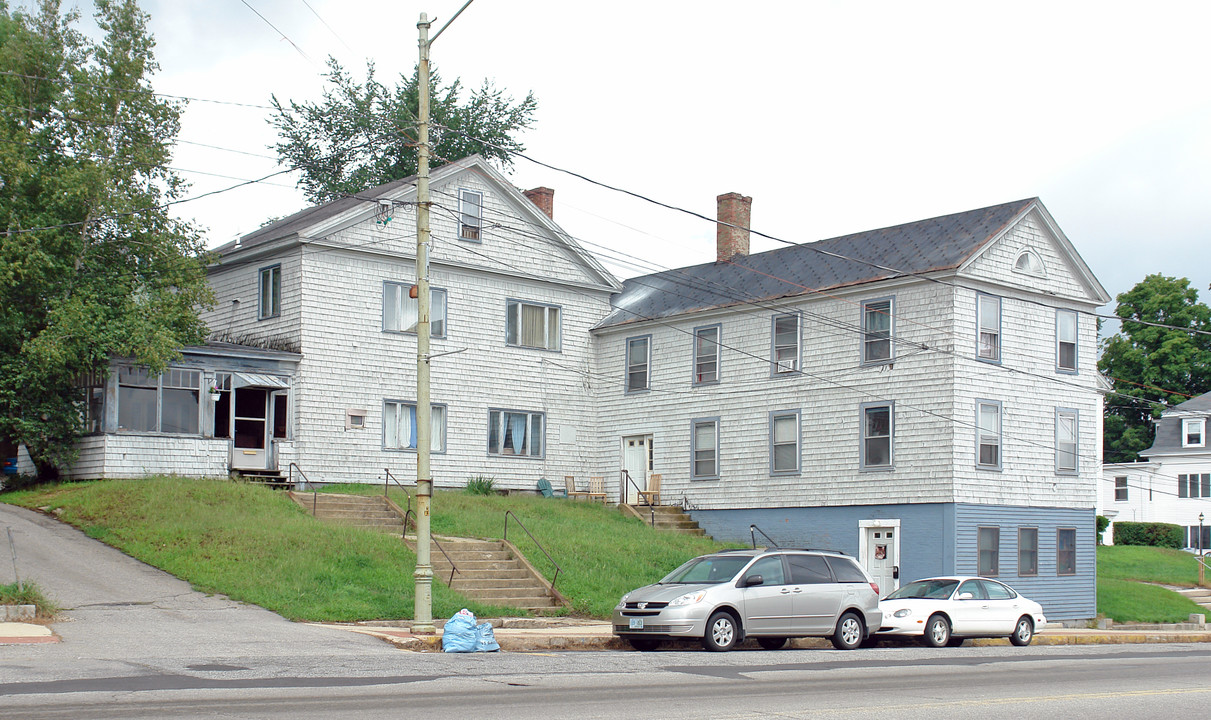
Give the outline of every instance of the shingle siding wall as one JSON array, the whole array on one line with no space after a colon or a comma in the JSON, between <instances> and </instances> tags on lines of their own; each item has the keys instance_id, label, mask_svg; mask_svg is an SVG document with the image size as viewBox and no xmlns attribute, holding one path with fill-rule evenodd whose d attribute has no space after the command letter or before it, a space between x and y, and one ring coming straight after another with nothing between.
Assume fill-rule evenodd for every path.
<instances>
[{"instance_id":1,"label":"shingle siding wall","mask_svg":"<svg viewBox=\"0 0 1211 720\"><path fill-rule=\"evenodd\" d=\"M226 339L265 340L283 339L295 343L299 342L302 319L302 293L300 251L297 247L279 255L245 260L211 269L208 278L217 300L214 307L199 314L209 328L212 335ZM258 320L260 269L277 264L281 264L281 312L279 317Z\"/></svg>"},{"instance_id":2,"label":"shingle siding wall","mask_svg":"<svg viewBox=\"0 0 1211 720\"><path fill-rule=\"evenodd\" d=\"M225 477L228 473L228 441L191 437L132 434L86 436L79 441L79 459L64 476L72 479L127 478L155 474L174 474L191 477Z\"/></svg>"},{"instance_id":3,"label":"shingle siding wall","mask_svg":"<svg viewBox=\"0 0 1211 720\"><path fill-rule=\"evenodd\" d=\"M1023 288L1070 298L1087 298L1089 292L1076 278L1073 271L1061 254L1039 214L1035 211L1025 217L966 268L965 275L998 283L1010 282ZM1027 249L1033 250L1045 266L1045 273L1042 277L1014 271L1014 265L1021 252Z\"/></svg>"}]
</instances>

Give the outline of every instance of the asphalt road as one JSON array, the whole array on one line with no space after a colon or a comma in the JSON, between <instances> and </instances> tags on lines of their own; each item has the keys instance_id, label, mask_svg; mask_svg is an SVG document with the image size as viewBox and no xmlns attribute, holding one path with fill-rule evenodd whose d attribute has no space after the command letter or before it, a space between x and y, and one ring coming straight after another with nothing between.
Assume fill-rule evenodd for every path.
<instances>
[{"instance_id":1,"label":"asphalt road","mask_svg":"<svg viewBox=\"0 0 1211 720\"><path fill-rule=\"evenodd\" d=\"M1202 717L1211 698L1205 672L1211 652L1207 645L1142 645L943 648L896 647L846 652L831 650L739 651L720 655L701 651L512 653L457 655L402 652L376 639L338 630L294 624L264 610L193 592L186 584L89 539L73 529L35 514L0 504L0 528L12 526L22 579L34 579L65 607L66 621L54 624L62 644L0 646L0 718L276 718L340 720L416 716L465 720L531 718L902 718ZM0 581L11 582L11 564L5 551L0 557Z\"/></svg>"}]
</instances>

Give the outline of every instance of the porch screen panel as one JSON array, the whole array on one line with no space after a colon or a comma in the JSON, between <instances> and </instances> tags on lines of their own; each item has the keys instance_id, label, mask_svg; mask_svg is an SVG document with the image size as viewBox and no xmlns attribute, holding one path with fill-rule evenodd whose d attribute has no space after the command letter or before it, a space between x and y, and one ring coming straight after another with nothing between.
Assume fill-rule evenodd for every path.
<instances>
[{"instance_id":1,"label":"porch screen panel","mask_svg":"<svg viewBox=\"0 0 1211 720\"><path fill-rule=\"evenodd\" d=\"M151 377L145 369L132 367L123 367L118 370L119 391L118 398L119 430L151 432L156 431L157 378Z\"/></svg>"},{"instance_id":2,"label":"porch screen panel","mask_svg":"<svg viewBox=\"0 0 1211 720\"><path fill-rule=\"evenodd\" d=\"M199 371L170 369L163 376L161 419L161 431L166 433L187 434L199 434L200 422L200 375Z\"/></svg>"}]
</instances>

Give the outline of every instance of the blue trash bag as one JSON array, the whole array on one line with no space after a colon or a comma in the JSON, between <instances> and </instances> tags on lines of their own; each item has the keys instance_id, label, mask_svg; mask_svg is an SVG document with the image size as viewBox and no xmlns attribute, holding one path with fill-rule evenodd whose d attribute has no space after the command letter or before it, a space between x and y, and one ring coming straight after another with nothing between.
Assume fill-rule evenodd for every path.
<instances>
[{"instance_id":1,"label":"blue trash bag","mask_svg":"<svg viewBox=\"0 0 1211 720\"><path fill-rule=\"evenodd\" d=\"M492 626L488 621L480 624L476 627L477 633L476 652L492 652L501 650L499 644L496 642Z\"/></svg>"},{"instance_id":2,"label":"blue trash bag","mask_svg":"<svg viewBox=\"0 0 1211 720\"><path fill-rule=\"evenodd\" d=\"M465 608L448 620L443 627L442 644L444 652L476 652L478 634L475 615Z\"/></svg>"}]
</instances>

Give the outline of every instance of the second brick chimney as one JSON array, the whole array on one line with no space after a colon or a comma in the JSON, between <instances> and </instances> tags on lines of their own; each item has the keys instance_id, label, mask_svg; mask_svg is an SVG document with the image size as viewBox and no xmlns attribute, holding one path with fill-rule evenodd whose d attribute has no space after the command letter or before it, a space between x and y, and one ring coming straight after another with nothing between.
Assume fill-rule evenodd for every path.
<instances>
[{"instance_id":1,"label":"second brick chimney","mask_svg":"<svg viewBox=\"0 0 1211 720\"><path fill-rule=\"evenodd\" d=\"M553 219L553 198L554 190L546 187L539 187L524 191L523 194L550 218Z\"/></svg>"},{"instance_id":2,"label":"second brick chimney","mask_svg":"<svg viewBox=\"0 0 1211 720\"><path fill-rule=\"evenodd\" d=\"M735 255L747 256L749 252L749 237L751 198L734 192L717 196L717 263L731 260Z\"/></svg>"}]
</instances>

